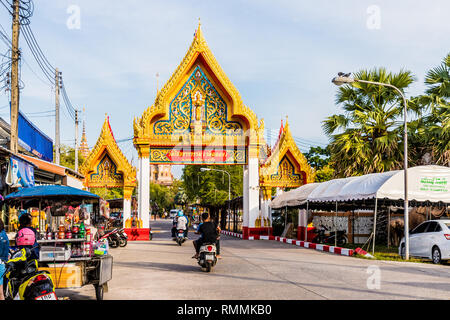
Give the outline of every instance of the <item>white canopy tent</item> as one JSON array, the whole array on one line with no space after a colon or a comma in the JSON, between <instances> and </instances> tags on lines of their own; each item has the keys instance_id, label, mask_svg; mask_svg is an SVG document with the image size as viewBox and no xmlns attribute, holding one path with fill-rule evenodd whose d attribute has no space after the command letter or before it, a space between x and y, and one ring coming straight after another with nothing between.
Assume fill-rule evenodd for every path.
<instances>
[{"instance_id":1,"label":"white canopy tent","mask_svg":"<svg viewBox=\"0 0 450 320\"><path fill-rule=\"evenodd\" d=\"M288 207L297 206L301 205L305 203L307 198L313 190L317 188L321 183L309 183L311 184L306 184L299 187L290 191L284 193L274 199L270 205L271 208L276 209L282 208L288 206Z\"/></svg>"},{"instance_id":2,"label":"white canopy tent","mask_svg":"<svg viewBox=\"0 0 450 320\"><path fill-rule=\"evenodd\" d=\"M307 211L309 203L336 203L336 215L338 203L357 200L375 200L375 221L376 221L377 204L378 200L388 199L396 201L399 200L404 200L404 170L396 170L382 173L376 173L365 175L332 180L320 183L307 184L283 194L273 200L271 206L274 209L286 207L293 207L302 205L306 203ZM440 203L439 202L450 204L450 168L445 166L427 165L408 168L408 201ZM374 223L374 228L373 235L376 231L376 223ZM373 241L373 249L375 245L375 241Z\"/></svg>"},{"instance_id":3,"label":"white canopy tent","mask_svg":"<svg viewBox=\"0 0 450 320\"><path fill-rule=\"evenodd\" d=\"M381 173L377 173L360 176L332 180L321 183L321 185L313 190L307 198L307 201L316 202L338 202L368 199L379 199L404 200L404 170L398 170ZM414 200L420 202L437 202L450 203L450 168L442 166L430 165L413 167L408 169L408 201Z\"/></svg>"}]
</instances>

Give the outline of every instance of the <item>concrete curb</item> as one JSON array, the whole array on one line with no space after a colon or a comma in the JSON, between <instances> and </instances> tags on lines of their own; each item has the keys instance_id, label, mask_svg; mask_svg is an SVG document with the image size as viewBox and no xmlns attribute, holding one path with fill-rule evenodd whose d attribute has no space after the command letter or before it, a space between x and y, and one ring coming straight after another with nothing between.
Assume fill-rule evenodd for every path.
<instances>
[{"instance_id":1,"label":"concrete curb","mask_svg":"<svg viewBox=\"0 0 450 320\"><path fill-rule=\"evenodd\" d=\"M351 256L355 253L353 249L349 249L338 247L321 244L313 243L299 240L291 239L286 238L277 236L261 236L257 235L255 236L249 236L247 240L272 240L299 246L305 248L313 249L326 252L347 256ZM223 230L222 233L226 235L242 238L242 234L239 234Z\"/></svg>"}]
</instances>

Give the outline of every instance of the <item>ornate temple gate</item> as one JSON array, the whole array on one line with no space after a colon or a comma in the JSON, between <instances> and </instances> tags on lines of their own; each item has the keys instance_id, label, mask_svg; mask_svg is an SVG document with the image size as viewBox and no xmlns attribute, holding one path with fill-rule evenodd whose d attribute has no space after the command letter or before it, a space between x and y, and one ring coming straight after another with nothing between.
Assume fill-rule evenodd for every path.
<instances>
[{"instance_id":1,"label":"ornate temple gate","mask_svg":"<svg viewBox=\"0 0 450 320\"><path fill-rule=\"evenodd\" d=\"M108 116L105 115L105 120L102 127L100 135L94 147L85 160L79 170L85 177L83 184L88 188L111 188L118 187L123 188L124 199L123 206L124 211L123 216L124 228L126 222L131 216L131 199L132 193L136 185L136 170L128 161L121 151L117 144L111 129Z\"/></svg>"},{"instance_id":2,"label":"ornate temple gate","mask_svg":"<svg viewBox=\"0 0 450 320\"><path fill-rule=\"evenodd\" d=\"M240 94L225 74L208 47L199 24L190 48L174 73L157 95L154 104L145 111L140 118L134 119L134 145L139 154L138 187L138 204L139 216L143 222L143 235L149 230L149 172L150 164L244 165L244 225L243 229L244 235L250 234L260 214L259 201L259 154L263 141L264 121L259 122L252 110L243 104Z\"/></svg>"},{"instance_id":3,"label":"ornate temple gate","mask_svg":"<svg viewBox=\"0 0 450 320\"><path fill-rule=\"evenodd\" d=\"M263 233L270 233L272 229L270 223L272 219L269 206L272 196L272 188L282 189L299 187L304 184L314 182L315 177L315 173L308 163L305 157L298 148L291 133L288 121L286 120L286 126L281 125L278 139L266 158L262 163L260 169L261 207L261 216L257 224ZM299 230L303 227L299 225Z\"/></svg>"}]
</instances>

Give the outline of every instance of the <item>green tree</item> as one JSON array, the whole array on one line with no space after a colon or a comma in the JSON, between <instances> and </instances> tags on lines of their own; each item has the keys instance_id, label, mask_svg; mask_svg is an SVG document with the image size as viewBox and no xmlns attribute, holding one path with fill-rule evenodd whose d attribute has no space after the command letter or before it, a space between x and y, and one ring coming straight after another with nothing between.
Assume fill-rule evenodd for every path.
<instances>
[{"instance_id":1,"label":"green tree","mask_svg":"<svg viewBox=\"0 0 450 320\"><path fill-rule=\"evenodd\" d=\"M319 146L315 147L311 147L309 151L308 152L304 154L309 164L317 170L318 170L329 164L330 156L331 156L330 147L328 146L324 148L323 148Z\"/></svg>"},{"instance_id":2,"label":"green tree","mask_svg":"<svg viewBox=\"0 0 450 320\"><path fill-rule=\"evenodd\" d=\"M411 100L416 105L421 112L420 117L412 122L408 125L408 131L411 154L415 165L426 164L432 164L450 165L450 52L443 60L440 66L438 66L428 71L425 78L425 84L427 87L426 93Z\"/></svg>"},{"instance_id":3,"label":"green tree","mask_svg":"<svg viewBox=\"0 0 450 320\"><path fill-rule=\"evenodd\" d=\"M123 189L121 188L110 188L103 187L99 188L89 188L90 192L95 194L106 200L113 199L123 198Z\"/></svg>"},{"instance_id":4,"label":"green tree","mask_svg":"<svg viewBox=\"0 0 450 320\"><path fill-rule=\"evenodd\" d=\"M60 146L60 165L64 166L73 170L75 169L75 149L70 146L62 144ZM84 161L84 158L80 151L78 151L78 166L80 167ZM54 149L54 159L55 157L55 147Z\"/></svg>"},{"instance_id":5,"label":"green tree","mask_svg":"<svg viewBox=\"0 0 450 320\"><path fill-rule=\"evenodd\" d=\"M188 165L184 167L182 176L183 186L187 199L189 203L195 203L198 201L204 205L222 205L228 198L228 191L229 181L228 174L215 171L200 171L200 167L207 167L227 171L231 177L231 199L238 196L241 196L243 191L243 169L242 165L224 166L217 165L207 166Z\"/></svg>"},{"instance_id":6,"label":"green tree","mask_svg":"<svg viewBox=\"0 0 450 320\"><path fill-rule=\"evenodd\" d=\"M399 120L403 113L402 99L393 89L382 86L356 82L352 84L339 87L336 97L336 103L344 108L344 114L333 115L325 119L322 124L325 133L331 138L330 149L331 154L330 163L337 177L358 175L391 170L400 168L402 163L402 149L401 145L402 137L402 124ZM398 73L389 73L383 68L369 70L362 70L354 74L355 78L391 84L403 91L415 80L411 72L402 70Z\"/></svg>"}]
</instances>

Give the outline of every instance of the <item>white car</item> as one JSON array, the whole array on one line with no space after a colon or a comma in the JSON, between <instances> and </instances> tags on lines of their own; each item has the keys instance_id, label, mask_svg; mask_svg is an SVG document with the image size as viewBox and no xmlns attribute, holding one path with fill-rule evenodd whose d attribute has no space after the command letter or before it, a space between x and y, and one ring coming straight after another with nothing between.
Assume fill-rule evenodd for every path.
<instances>
[{"instance_id":1,"label":"white car","mask_svg":"<svg viewBox=\"0 0 450 320\"><path fill-rule=\"evenodd\" d=\"M450 260L450 219L442 219L440 220L431 220L423 222L410 232L409 239L409 253L411 256L430 259L436 264L440 263L443 260ZM405 255L405 238L403 237L399 246L399 253L403 258Z\"/></svg>"}]
</instances>

